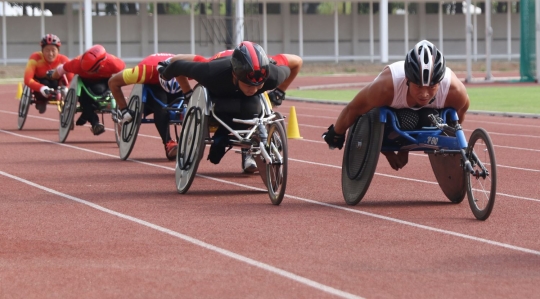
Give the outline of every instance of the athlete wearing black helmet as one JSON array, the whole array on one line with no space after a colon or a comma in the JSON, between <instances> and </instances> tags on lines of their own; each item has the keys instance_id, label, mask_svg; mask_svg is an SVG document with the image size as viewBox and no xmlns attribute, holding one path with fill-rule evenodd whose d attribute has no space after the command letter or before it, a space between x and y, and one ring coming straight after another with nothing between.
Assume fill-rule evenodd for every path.
<instances>
[{"instance_id":1,"label":"athlete wearing black helmet","mask_svg":"<svg viewBox=\"0 0 540 299\"><path fill-rule=\"evenodd\" d=\"M332 148L337 148L341 149L344 143L346 130L355 122L357 118L374 108L386 106L396 109L422 110L415 113L419 115L428 108L435 109L440 109L448 107L454 108L457 112L461 124L464 120L465 114L469 106L469 99L465 86L457 77L453 71L446 67L445 60L441 52L430 41L424 40L416 44L407 54L404 61L399 61L386 66L375 80L362 89L342 111L334 125L330 126L323 136L328 145ZM405 166L408 161L408 152L383 152L393 169L398 170ZM420 116L420 124L422 120Z\"/></svg>"},{"instance_id":2,"label":"athlete wearing black helmet","mask_svg":"<svg viewBox=\"0 0 540 299\"><path fill-rule=\"evenodd\" d=\"M187 98L192 92L188 77L205 87L213 102L216 115L234 130L245 129L246 125L236 123L232 121L233 118L244 119L250 119L261 112L259 97L261 93L268 91L269 97L274 105L280 105L285 96L285 92L300 70L303 60L298 56L290 54L277 54L272 61L261 46L253 42L243 41L232 51L220 52L210 59L197 55L179 54L167 61L161 62L158 70L165 80L175 77ZM213 141L208 158L213 164L218 164L225 153L229 131L220 125L213 136ZM249 157L244 162L244 171L251 172L256 170L255 160Z\"/></svg>"}]
</instances>

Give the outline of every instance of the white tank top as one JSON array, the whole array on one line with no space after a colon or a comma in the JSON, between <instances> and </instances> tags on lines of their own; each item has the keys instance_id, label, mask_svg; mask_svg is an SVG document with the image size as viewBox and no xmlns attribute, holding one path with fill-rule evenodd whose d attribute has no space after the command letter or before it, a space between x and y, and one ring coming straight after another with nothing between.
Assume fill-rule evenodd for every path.
<instances>
[{"instance_id":1,"label":"white tank top","mask_svg":"<svg viewBox=\"0 0 540 299\"><path fill-rule=\"evenodd\" d=\"M423 108L434 108L438 109L443 108L448 94L451 80L451 70L447 67L443 79L440 83L440 86L435 96L435 100L430 104L417 108L409 107L407 103L407 94L408 88L407 83L407 79L405 75L404 61L399 61L389 65L393 79L394 95L392 103L390 107L398 109L407 108L415 110Z\"/></svg>"}]
</instances>

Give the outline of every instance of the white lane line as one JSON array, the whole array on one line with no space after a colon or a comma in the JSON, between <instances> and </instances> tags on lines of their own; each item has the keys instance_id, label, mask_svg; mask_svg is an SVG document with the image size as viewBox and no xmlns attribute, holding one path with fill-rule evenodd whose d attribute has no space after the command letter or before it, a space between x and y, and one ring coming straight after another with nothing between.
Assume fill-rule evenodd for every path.
<instances>
[{"instance_id":1,"label":"white lane line","mask_svg":"<svg viewBox=\"0 0 540 299\"><path fill-rule=\"evenodd\" d=\"M540 255L540 251L533 250L504 243L468 235L456 232L440 229L398 219L358 210L317 201L296 196L285 194L285 197L310 203L360 214L409 226L428 230L454 236L476 241L513 250ZM41 139L33 137L29 137L11 132L0 130L2 132L25 138L30 138L36 140L70 147L71 148L117 158L117 156L94 151L86 149ZM197 176L211 180L248 189L262 191L267 191L267 190L251 186L203 175L197 174ZM436 184L438 183L423 180L407 178L391 175L376 173L378 175L399 179L431 184ZM129 159L127 160L143 164L149 166L157 167L174 171L176 170L170 167ZM294 161L317 165L335 168L342 168L339 166L294 159L288 159ZM496 194L512 198L536 201L540 202L540 199L529 198L501 193Z\"/></svg>"},{"instance_id":2,"label":"white lane line","mask_svg":"<svg viewBox=\"0 0 540 299\"><path fill-rule=\"evenodd\" d=\"M64 198L87 206L100 211L138 224L172 236L214 252L218 253L241 262L248 264L284 277L330 294L345 298L363 298L352 294L348 293L317 282L259 261L247 257L202 241L189 236L166 228L143 220L138 218L121 213L115 211L82 199L57 191L5 172L0 171L1 175L42 190Z\"/></svg>"}]
</instances>

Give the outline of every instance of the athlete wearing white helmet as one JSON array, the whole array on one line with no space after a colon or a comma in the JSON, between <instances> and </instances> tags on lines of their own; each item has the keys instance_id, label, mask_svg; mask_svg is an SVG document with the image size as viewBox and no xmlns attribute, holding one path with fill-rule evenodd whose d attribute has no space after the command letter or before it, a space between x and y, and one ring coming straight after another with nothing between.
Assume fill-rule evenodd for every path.
<instances>
[{"instance_id":1,"label":"athlete wearing white helmet","mask_svg":"<svg viewBox=\"0 0 540 299\"><path fill-rule=\"evenodd\" d=\"M446 67L445 60L441 52L430 41L424 40L416 44L407 54L404 61L399 61L386 66L375 80L362 89L342 111L334 125L330 126L323 136L328 145L332 148L342 148L344 143L346 130L355 122L357 118L374 108L386 106L397 109L420 110L428 108L435 109L440 109L448 107L453 108L457 111L460 123L464 122L465 114L469 107L469 99L465 86L457 77L453 71ZM393 169L398 170L405 166L408 161L408 152L383 152ZM418 123L422 122L421 116Z\"/></svg>"}]
</instances>

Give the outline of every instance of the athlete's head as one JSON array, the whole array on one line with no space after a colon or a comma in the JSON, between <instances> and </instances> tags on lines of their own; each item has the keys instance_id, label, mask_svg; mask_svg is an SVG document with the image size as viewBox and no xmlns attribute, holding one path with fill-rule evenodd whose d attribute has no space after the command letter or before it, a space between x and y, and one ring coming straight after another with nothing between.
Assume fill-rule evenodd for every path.
<instances>
[{"instance_id":1,"label":"athlete's head","mask_svg":"<svg viewBox=\"0 0 540 299\"><path fill-rule=\"evenodd\" d=\"M259 45L248 41L244 41L237 46L234 50L231 59L233 73L237 80L251 86L262 86L269 76L269 60L263 48Z\"/></svg>"},{"instance_id":2,"label":"athlete's head","mask_svg":"<svg viewBox=\"0 0 540 299\"><path fill-rule=\"evenodd\" d=\"M45 34L47 35L43 36L40 42L40 47L41 45L43 55L46 61L51 62L52 62L57 58L61 42L57 35L51 34Z\"/></svg>"},{"instance_id":3,"label":"athlete's head","mask_svg":"<svg viewBox=\"0 0 540 299\"><path fill-rule=\"evenodd\" d=\"M83 54L80 61L81 65L81 69L86 72L93 73L98 72L103 63L107 57L107 53L105 49L102 45L94 45Z\"/></svg>"},{"instance_id":4,"label":"athlete's head","mask_svg":"<svg viewBox=\"0 0 540 299\"><path fill-rule=\"evenodd\" d=\"M407 54L405 60L405 75L409 81L419 86L432 86L438 84L444 77L446 69L445 60L441 52L430 42L426 40L422 40L413 47Z\"/></svg>"},{"instance_id":5,"label":"athlete's head","mask_svg":"<svg viewBox=\"0 0 540 299\"><path fill-rule=\"evenodd\" d=\"M164 90L168 93L173 94L175 94L181 91L181 88L179 84L174 77L172 79L167 81L160 76L159 75L159 80L160 84Z\"/></svg>"}]
</instances>

